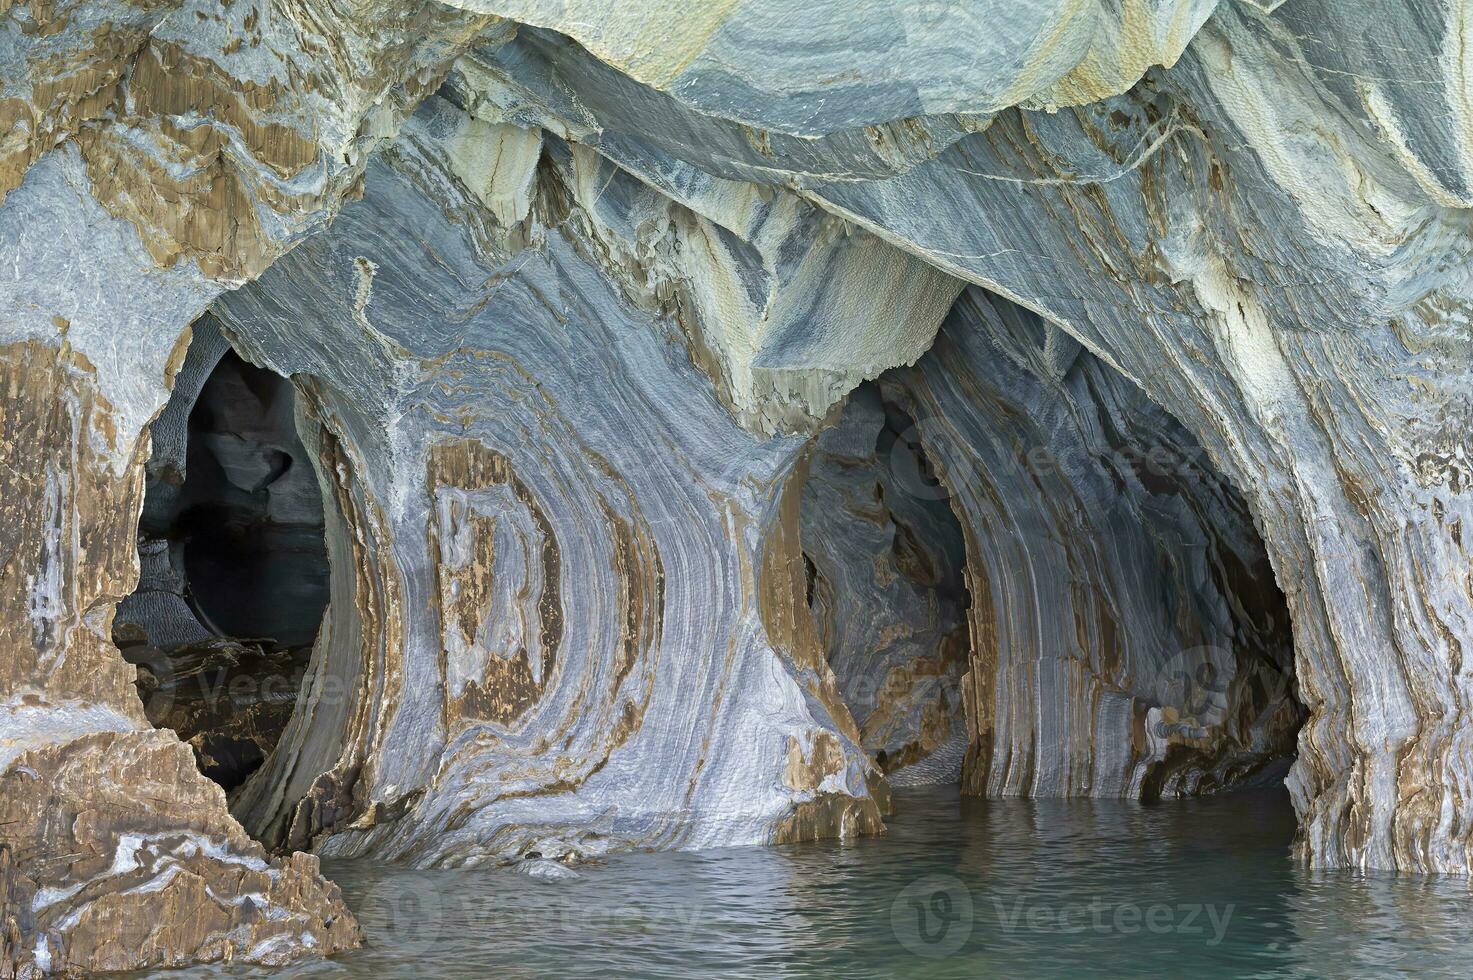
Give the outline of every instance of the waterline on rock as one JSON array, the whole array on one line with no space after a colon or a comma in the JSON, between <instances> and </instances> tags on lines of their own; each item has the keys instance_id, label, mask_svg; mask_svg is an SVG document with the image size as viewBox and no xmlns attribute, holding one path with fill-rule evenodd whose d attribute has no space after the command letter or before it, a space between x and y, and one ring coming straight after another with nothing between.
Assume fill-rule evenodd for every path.
<instances>
[{"instance_id":1,"label":"waterline on rock","mask_svg":"<svg viewBox=\"0 0 1473 980\"><path fill-rule=\"evenodd\" d=\"M368 933L366 948L302 968L302 975L352 978L414 975L467 979L495 972L531 976L695 977L728 974L772 976L1113 976L1168 973L1184 976L1462 975L1470 945L1465 925L1473 911L1473 898L1462 879L1309 870L1292 860L1293 813L1281 787L1157 805L1115 800L980 800L961 797L953 786L900 791L888 836L856 841L621 855L580 866L577 879L534 880L512 868L420 872L358 860L326 863ZM216 967L182 976L257 976L252 969Z\"/></svg>"}]
</instances>

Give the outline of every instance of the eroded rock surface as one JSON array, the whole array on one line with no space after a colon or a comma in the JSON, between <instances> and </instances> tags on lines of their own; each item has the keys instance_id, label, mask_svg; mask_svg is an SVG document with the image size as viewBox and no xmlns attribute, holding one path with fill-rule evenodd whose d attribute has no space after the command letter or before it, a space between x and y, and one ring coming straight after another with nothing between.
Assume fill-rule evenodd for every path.
<instances>
[{"instance_id":1,"label":"eroded rock surface","mask_svg":"<svg viewBox=\"0 0 1473 980\"><path fill-rule=\"evenodd\" d=\"M244 793L242 816L266 841L313 842L325 853L385 856L430 865L473 864L534 851L549 856L598 854L612 848L746 843L880 830L879 807L868 787L877 778L817 642L805 604L794 470L804 440L744 430L693 337L710 336L704 307L683 308L677 298L703 281L636 249L625 232L648 205L647 189L601 159L545 135L542 153L526 160L534 184L514 225L505 225L459 177L453 148L473 119L446 102L426 105L394 150L375 162L363 201L347 206L338 223L216 307L224 326L277 371L310 377L324 446L332 445L341 526L328 522L336 583L318 679L350 689L348 698L309 698L306 717ZM712 226L688 212L666 223L665 253L700 248ZM716 256L733 277L764 274L761 256L736 237ZM930 297L903 320L932 333L941 311ZM530 178L497 171L492 195ZM814 287L806 274L776 293ZM854 304L856 331L871 314ZM877 297L890 280L869 278ZM668 303L655 277L669 276Z\"/></svg>"},{"instance_id":2,"label":"eroded rock surface","mask_svg":"<svg viewBox=\"0 0 1473 980\"><path fill-rule=\"evenodd\" d=\"M1222 789L1291 754L1301 715L1293 693L1288 614L1244 502L1189 434L1125 378L1032 313L974 287L959 300L930 353L915 367L885 374L880 389L917 421L911 436L925 448L964 525L970 609L970 669L963 682L970 739L963 788L992 796L1177 796Z\"/></svg>"},{"instance_id":3,"label":"eroded rock surface","mask_svg":"<svg viewBox=\"0 0 1473 980\"><path fill-rule=\"evenodd\" d=\"M961 682L970 658L965 540L945 490L936 480L913 420L896 405L886 403L878 386L866 385L851 395L839 422L816 437L803 488L801 535L807 574L807 601L839 689L860 731L862 745L896 784L960 781L963 749L967 743Z\"/></svg>"},{"instance_id":4,"label":"eroded rock surface","mask_svg":"<svg viewBox=\"0 0 1473 980\"><path fill-rule=\"evenodd\" d=\"M1441 53L1462 43L1463 20L1438 4L1414 15L1320 0L1290 4L1219 4L1170 69L1153 71L1123 95L1051 113L1004 109L987 126L886 178L854 178L849 155L832 172L777 151L759 167L737 152L744 123L695 110L658 87L630 81L616 90L576 46L517 53L534 68L492 71L511 114L576 128L570 107L596 107L598 145L653 183L700 180L699 174L780 184L948 272L1026 304L1128 377L1181 422L1248 501L1293 614L1299 691L1310 710L1291 783L1303 822L1299 853L1322 865L1462 871L1470 867L1469 800L1463 786L1460 659L1473 617L1466 525L1470 357L1467 339L1466 218L1456 191L1465 148L1445 107L1462 76ZM1437 77L1425 99L1412 95L1411 79ZM1366 38L1401 37L1395 52ZM507 47L477 62L508 61Z\"/></svg>"},{"instance_id":5,"label":"eroded rock surface","mask_svg":"<svg viewBox=\"0 0 1473 980\"><path fill-rule=\"evenodd\" d=\"M187 347L190 327L221 289L247 278L328 218L359 180L365 156L437 82L451 58L495 23L431 5L362 7L345 17L325 4L25 3L0 6L4 134L0 216L3 385L4 574L0 610L0 698L8 894L33 896L30 911L6 907L5 970L19 972L119 969L222 958L276 963L356 944L357 926L311 857L269 858L227 814L223 792L195 769L192 754L173 735L150 728L134 686L135 672L111 643L112 612L137 579L135 527L142 500L146 424L162 406Z\"/></svg>"},{"instance_id":6,"label":"eroded rock surface","mask_svg":"<svg viewBox=\"0 0 1473 980\"><path fill-rule=\"evenodd\" d=\"M1223 787L1280 753L1304 706L1292 776L1301 857L1317 865L1465 872L1473 865L1463 653L1473 628L1470 321L1466 21L1458 4L1187 2L799 4L754 0L680 9L636 0L163 3L0 3L1 516L0 695L0 969L27 972L144 966L229 956L275 963L352 944L356 927L309 855L267 856L307 848L435 865L881 831L886 794L880 743L938 758L942 690L961 689L969 789L994 794L1173 795ZM149 422L163 409L197 321L208 311L245 359L293 379L294 425L322 502L330 601L282 740L233 800L239 825L176 735L150 727L130 667L112 641L115 606L135 589ZM808 564L895 601L928 577L887 578L909 518L891 495L869 533L814 548L802 536L805 478L847 457L845 399L875 378L881 401L909 417L965 537L966 667L867 701L849 682L938 656L960 604L897 618L923 642L901 655L851 615L853 595L810 601ZM1293 622L1293 683L1288 666L1265 555ZM818 482L864 511L854 473ZM871 575L855 562L890 538Z\"/></svg>"}]
</instances>

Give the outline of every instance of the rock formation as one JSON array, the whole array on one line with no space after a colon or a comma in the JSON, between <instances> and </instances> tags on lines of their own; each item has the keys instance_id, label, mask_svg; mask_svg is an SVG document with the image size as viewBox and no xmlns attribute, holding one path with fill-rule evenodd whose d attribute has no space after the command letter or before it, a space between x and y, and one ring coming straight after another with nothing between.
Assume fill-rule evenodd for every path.
<instances>
[{"instance_id":1,"label":"rock formation","mask_svg":"<svg viewBox=\"0 0 1473 980\"><path fill-rule=\"evenodd\" d=\"M352 946L359 931L312 853L463 867L527 854L570 859L619 849L791 841L883 831L890 780L953 778L987 795L1173 796L1223 789L1298 749L1289 782L1300 822L1297 854L1316 866L1466 872L1473 861L1463 646L1473 632L1469 449L1473 388L1465 22L1456 6L1253 0L720 3L680 10L636 0L145 3L0 2L0 300L1 444L0 975L119 969L227 958L274 963ZM228 623L205 593L236 588L213 543L259 521L321 542L327 577ZM151 663L194 676L283 675L297 698L270 721L176 698ZM223 357L219 426L187 422ZM217 786L198 767L249 751L260 753ZM209 498L223 526L189 525L185 503Z\"/></svg>"},{"instance_id":2,"label":"rock formation","mask_svg":"<svg viewBox=\"0 0 1473 980\"><path fill-rule=\"evenodd\" d=\"M967 611L971 598L965 583L966 552L963 533L942 486L936 479L913 420L896 406L886 404L877 386L868 383L850 395L839 422L816 436L803 487L801 537L807 572L806 597L823 647L845 703L860 731L861 743L894 785L926 782L959 782L967 738L961 683L971 651Z\"/></svg>"}]
</instances>

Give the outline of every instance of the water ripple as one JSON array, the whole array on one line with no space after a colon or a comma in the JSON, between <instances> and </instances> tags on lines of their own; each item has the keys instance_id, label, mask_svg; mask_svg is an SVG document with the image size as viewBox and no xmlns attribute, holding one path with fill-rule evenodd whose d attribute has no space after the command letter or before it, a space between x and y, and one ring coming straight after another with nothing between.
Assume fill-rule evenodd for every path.
<instances>
[{"instance_id":1,"label":"water ripple","mask_svg":"<svg viewBox=\"0 0 1473 980\"><path fill-rule=\"evenodd\" d=\"M328 862L326 866L372 933L371 947L295 971L296 976L344 978L621 977L885 977L1068 976L1315 977L1466 976L1473 948L1473 899L1465 879L1305 871L1289 859L1293 817L1282 790L1151 805L1114 801L986 801L962 799L954 788L903 790L888 837L855 842L625 855L581 867L576 879L546 880L509 869L420 872L360 862ZM186 976L265 976L262 971L234 967L189 971Z\"/></svg>"}]
</instances>

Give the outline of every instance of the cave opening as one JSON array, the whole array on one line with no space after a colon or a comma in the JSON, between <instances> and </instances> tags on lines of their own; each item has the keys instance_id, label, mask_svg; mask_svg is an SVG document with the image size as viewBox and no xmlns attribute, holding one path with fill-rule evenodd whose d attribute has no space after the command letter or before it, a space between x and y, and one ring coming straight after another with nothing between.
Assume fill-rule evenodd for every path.
<instances>
[{"instance_id":1,"label":"cave opening","mask_svg":"<svg viewBox=\"0 0 1473 980\"><path fill-rule=\"evenodd\" d=\"M809 610L864 749L896 787L959 782L964 794L989 797L1175 799L1285 783L1306 711L1295 688L1292 629L1288 608L1246 499L1186 428L1122 374L1029 311L976 288L964 291L926 356L856 388L836 421L812 440L800 522Z\"/></svg>"},{"instance_id":2,"label":"cave opening","mask_svg":"<svg viewBox=\"0 0 1473 980\"><path fill-rule=\"evenodd\" d=\"M138 668L138 689L149 721L156 727L173 729L193 749L200 771L232 794L266 761L291 718L328 601L330 568L325 544L323 501L314 466L297 433L297 393L291 380L241 358L208 317L200 322L168 403L151 427L152 450L137 537L140 571L137 589L118 606L112 636L126 659Z\"/></svg>"}]
</instances>

